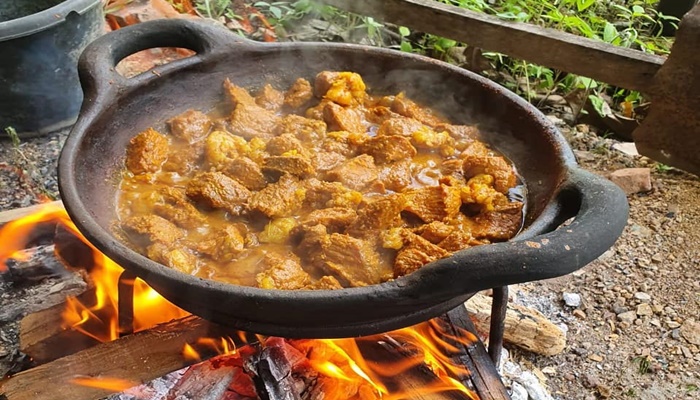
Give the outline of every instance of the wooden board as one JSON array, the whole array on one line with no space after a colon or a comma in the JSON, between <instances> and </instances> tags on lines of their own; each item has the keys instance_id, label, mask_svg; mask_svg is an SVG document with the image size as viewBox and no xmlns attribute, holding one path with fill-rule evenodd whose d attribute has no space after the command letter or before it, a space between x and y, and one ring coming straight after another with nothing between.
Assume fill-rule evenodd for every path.
<instances>
[{"instance_id":1,"label":"wooden board","mask_svg":"<svg viewBox=\"0 0 700 400\"><path fill-rule=\"evenodd\" d=\"M0 213L0 227L4 224L27 216L35 213L48 206L48 205L55 206L62 206L62 201L52 201L54 202L45 203L32 206L8 210L2 211Z\"/></svg>"},{"instance_id":2,"label":"wooden board","mask_svg":"<svg viewBox=\"0 0 700 400\"><path fill-rule=\"evenodd\" d=\"M321 2L345 10L416 30L449 38L489 51L495 51L535 63L588 77L624 88L641 91L649 89L652 78L664 62L664 58L559 31L524 23L505 21L496 17L429 0L321 0Z\"/></svg>"}]
</instances>

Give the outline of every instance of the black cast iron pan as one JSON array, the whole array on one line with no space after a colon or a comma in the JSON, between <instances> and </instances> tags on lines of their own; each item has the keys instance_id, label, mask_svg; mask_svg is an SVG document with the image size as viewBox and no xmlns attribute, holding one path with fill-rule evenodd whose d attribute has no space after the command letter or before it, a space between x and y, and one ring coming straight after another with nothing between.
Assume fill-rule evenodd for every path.
<instances>
[{"instance_id":1,"label":"black cast iron pan","mask_svg":"<svg viewBox=\"0 0 700 400\"><path fill-rule=\"evenodd\" d=\"M614 243L627 221L627 203L624 194L610 182L578 168L571 151L562 136L540 112L517 96L487 80L465 70L427 58L389 50L342 44L306 43L255 44L209 23L180 20L161 20L124 28L98 39L85 50L78 65L85 98L79 119L67 140L59 162L60 189L67 212L81 231L94 245L127 270L131 270L173 303L206 319L248 331L288 337L323 338L364 335L411 325L448 311L461 303L477 290L554 277L574 272L600 255ZM284 89L300 76L311 80L321 70L346 70L361 73L372 93L395 93L404 90L410 97L449 116L453 123L478 123L487 140L513 161L527 187L527 208L524 231L511 242L473 247L431 264L410 275L380 285L331 291L280 291L238 286L197 278L160 265L129 249L110 232L115 218L115 192L129 138L150 126L161 127L165 120L191 108L207 110L222 99L222 82L226 77L242 87L259 88L268 83ZM197 54L127 79L115 72L114 66L123 58L138 51L155 47L182 47L194 50ZM576 217L569 225L558 226L570 217Z\"/></svg>"}]
</instances>

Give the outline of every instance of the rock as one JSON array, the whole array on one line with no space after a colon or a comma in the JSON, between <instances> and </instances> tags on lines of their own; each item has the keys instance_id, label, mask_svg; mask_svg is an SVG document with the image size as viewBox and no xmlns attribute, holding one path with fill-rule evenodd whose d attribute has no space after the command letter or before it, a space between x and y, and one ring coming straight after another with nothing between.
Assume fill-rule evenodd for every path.
<instances>
[{"instance_id":1,"label":"rock","mask_svg":"<svg viewBox=\"0 0 700 400\"><path fill-rule=\"evenodd\" d=\"M637 307L636 314L639 316L646 316L653 315L653 311L650 305L646 303L642 303Z\"/></svg>"},{"instance_id":2,"label":"rock","mask_svg":"<svg viewBox=\"0 0 700 400\"><path fill-rule=\"evenodd\" d=\"M555 368L551 366L547 366L547 367L542 368L541 372L547 375L556 375L557 372Z\"/></svg>"},{"instance_id":3,"label":"rock","mask_svg":"<svg viewBox=\"0 0 700 400\"><path fill-rule=\"evenodd\" d=\"M591 161L595 160L595 155L592 153L588 151L580 150L574 150L574 153L578 162L584 162Z\"/></svg>"},{"instance_id":4,"label":"rock","mask_svg":"<svg viewBox=\"0 0 700 400\"><path fill-rule=\"evenodd\" d=\"M621 188L628 195L639 193L648 192L652 189L650 172L650 168L625 168L613 172L610 176L610 180Z\"/></svg>"},{"instance_id":5,"label":"rock","mask_svg":"<svg viewBox=\"0 0 700 400\"><path fill-rule=\"evenodd\" d=\"M613 144L612 148L621 152L627 155L634 156L638 156L639 154L637 150L636 145L632 142L620 142L622 143L617 143Z\"/></svg>"},{"instance_id":6,"label":"rock","mask_svg":"<svg viewBox=\"0 0 700 400\"><path fill-rule=\"evenodd\" d=\"M109 12L109 16L115 20L120 27L136 24L142 22L166 18L177 18L182 16L167 0L136 0L131 4Z\"/></svg>"},{"instance_id":7,"label":"rock","mask_svg":"<svg viewBox=\"0 0 700 400\"><path fill-rule=\"evenodd\" d=\"M690 344L700 345L700 322L690 319L688 319L681 325L680 329L680 333Z\"/></svg>"},{"instance_id":8,"label":"rock","mask_svg":"<svg viewBox=\"0 0 700 400\"><path fill-rule=\"evenodd\" d=\"M599 384L596 388L600 397L605 398L609 398L611 395L611 389L605 385Z\"/></svg>"},{"instance_id":9,"label":"rock","mask_svg":"<svg viewBox=\"0 0 700 400\"><path fill-rule=\"evenodd\" d=\"M0 345L0 358L5 356L9 354L9 351L2 345Z\"/></svg>"},{"instance_id":10,"label":"rock","mask_svg":"<svg viewBox=\"0 0 700 400\"><path fill-rule=\"evenodd\" d=\"M564 292L562 295L565 304L570 307L579 307L581 304L581 297L580 295L576 293L572 293Z\"/></svg>"},{"instance_id":11,"label":"rock","mask_svg":"<svg viewBox=\"0 0 700 400\"><path fill-rule=\"evenodd\" d=\"M511 387L512 391L511 398L513 400L528 400L529 396L527 391L523 386L516 382L512 382Z\"/></svg>"},{"instance_id":12,"label":"rock","mask_svg":"<svg viewBox=\"0 0 700 400\"><path fill-rule=\"evenodd\" d=\"M681 324L675 321L667 321L667 324L668 328L673 329L679 328L681 325Z\"/></svg>"},{"instance_id":13,"label":"rock","mask_svg":"<svg viewBox=\"0 0 700 400\"><path fill-rule=\"evenodd\" d=\"M649 294L642 292L637 292L634 294L634 298L644 303L647 303L651 301L651 297Z\"/></svg>"},{"instance_id":14,"label":"rock","mask_svg":"<svg viewBox=\"0 0 700 400\"><path fill-rule=\"evenodd\" d=\"M598 377L594 374L586 373L584 373L582 383L584 387L589 388L594 388L598 386L599 385L599 381Z\"/></svg>"},{"instance_id":15,"label":"rock","mask_svg":"<svg viewBox=\"0 0 700 400\"><path fill-rule=\"evenodd\" d=\"M628 311L617 315L617 317L620 321L628 324L632 324L636 318L637 315L635 311Z\"/></svg>"},{"instance_id":16,"label":"rock","mask_svg":"<svg viewBox=\"0 0 700 400\"><path fill-rule=\"evenodd\" d=\"M583 320L586 319L586 313L579 309L575 309L573 312L573 314L575 317Z\"/></svg>"},{"instance_id":17,"label":"rock","mask_svg":"<svg viewBox=\"0 0 700 400\"><path fill-rule=\"evenodd\" d=\"M596 362L602 362L604 358L601 356L597 354L591 354L588 356L588 360L589 359Z\"/></svg>"}]
</instances>

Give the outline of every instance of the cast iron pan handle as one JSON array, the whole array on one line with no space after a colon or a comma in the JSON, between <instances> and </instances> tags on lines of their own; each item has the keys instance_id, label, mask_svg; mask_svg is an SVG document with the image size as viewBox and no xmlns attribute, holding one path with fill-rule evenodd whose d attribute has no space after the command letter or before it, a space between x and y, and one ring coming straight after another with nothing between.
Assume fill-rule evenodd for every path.
<instances>
[{"instance_id":1,"label":"cast iron pan handle","mask_svg":"<svg viewBox=\"0 0 700 400\"><path fill-rule=\"evenodd\" d=\"M86 100L91 102L98 97L112 93L118 93L126 88L139 86L168 73L200 62L202 56L218 51L222 51L232 44L241 46L251 42L227 30L212 23L180 19L162 19L129 26L109 33L91 43L81 55L78 65L79 74ZM171 62L155 69L128 79L116 72L115 67L124 58L140 51L158 47L173 47L186 48L196 52L193 56Z\"/></svg>"},{"instance_id":2,"label":"cast iron pan handle","mask_svg":"<svg viewBox=\"0 0 700 400\"><path fill-rule=\"evenodd\" d=\"M526 239L476 247L458 252L452 257L438 261L431 267L427 267L405 277L409 281L404 284L435 288L434 296L448 298L485 289L560 276L571 273L594 260L613 245L627 223L628 207L626 196L616 185L601 177L573 166L560 192L561 221L574 217L573 222L550 232ZM422 282L409 282L414 279Z\"/></svg>"}]
</instances>

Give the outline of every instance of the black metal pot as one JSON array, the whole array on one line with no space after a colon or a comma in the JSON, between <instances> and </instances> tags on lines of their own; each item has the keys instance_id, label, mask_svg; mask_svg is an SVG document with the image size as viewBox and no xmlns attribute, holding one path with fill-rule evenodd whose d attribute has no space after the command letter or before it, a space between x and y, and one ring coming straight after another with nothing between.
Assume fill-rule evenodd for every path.
<instances>
[{"instance_id":1,"label":"black metal pot","mask_svg":"<svg viewBox=\"0 0 700 400\"><path fill-rule=\"evenodd\" d=\"M80 54L88 44L104 32L104 20L101 0L0 0L0 131L9 126L15 128L21 138L47 133L68 127L75 122L82 99L76 66Z\"/></svg>"},{"instance_id":2,"label":"black metal pot","mask_svg":"<svg viewBox=\"0 0 700 400\"><path fill-rule=\"evenodd\" d=\"M65 206L76 225L91 242L120 265L133 272L176 305L209 320L249 331L288 337L338 337L362 335L403 327L438 315L460 304L477 290L569 274L593 260L613 245L626 223L628 210L625 195L612 183L578 168L565 139L539 111L512 93L473 73L435 60L389 50L342 44L301 43L263 44L247 41L221 28L203 23L170 20L145 23L117 31L98 40L86 49L78 65L86 98L79 119L66 143L59 162L60 187ZM221 82L227 77L240 86L256 88L268 83L286 88L298 77L312 78L321 70L348 70L360 73L373 93L406 91L409 96L448 115L454 123L478 123L489 141L514 162L527 186L527 208L524 231L510 242L474 247L435 262L410 275L379 285L330 291L280 291L238 286L193 277L156 263L135 252L113 236L110 229L116 218L115 193L128 139L149 126L162 127L165 120L190 108L209 109L222 98ZM198 53L127 80L113 71L116 63L129 54L152 47L186 47ZM576 217L569 225L558 226L570 217Z\"/></svg>"}]
</instances>

